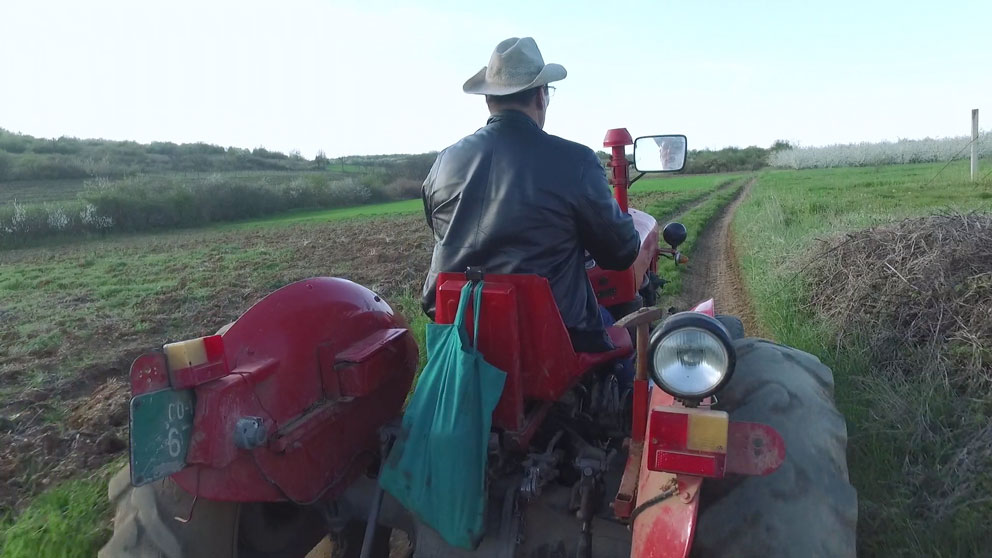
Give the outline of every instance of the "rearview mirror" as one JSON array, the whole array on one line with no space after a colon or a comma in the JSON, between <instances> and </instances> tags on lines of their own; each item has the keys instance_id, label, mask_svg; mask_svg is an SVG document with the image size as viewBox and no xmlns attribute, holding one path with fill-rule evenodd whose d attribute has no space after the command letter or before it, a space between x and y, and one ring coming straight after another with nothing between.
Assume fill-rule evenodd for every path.
<instances>
[{"instance_id":1,"label":"rearview mirror","mask_svg":"<svg viewBox=\"0 0 992 558\"><path fill-rule=\"evenodd\" d=\"M680 171L684 168L687 154L687 138L683 135L659 135L636 138L634 146L634 165L636 170L640 172L675 172Z\"/></svg>"}]
</instances>

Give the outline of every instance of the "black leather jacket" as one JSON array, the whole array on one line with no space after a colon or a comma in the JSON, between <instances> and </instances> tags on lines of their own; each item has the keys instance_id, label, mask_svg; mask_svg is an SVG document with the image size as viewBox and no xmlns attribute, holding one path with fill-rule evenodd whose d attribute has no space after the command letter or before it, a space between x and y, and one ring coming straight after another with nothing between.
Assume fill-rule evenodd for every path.
<instances>
[{"instance_id":1,"label":"black leather jacket","mask_svg":"<svg viewBox=\"0 0 992 558\"><path fill-rule=\"evenodd\" d=\"M621 270L631 266L639 252L639 236L629 215L622 213L612 196L600 162L592 149L543 132L531 118L518 111L504 111L490 117L485 127L440 152L422 188L425 213L436 240L431 268L424 287L422 303L425 311L433 320L437 273L444 271L463 271L470 266L479 266L487 273L532 273L547 277L564 321L578 350L581 338L602 337L603 326L596 298L586 273L584 251L588 251L602 268Z\"/></svg>"}]
</instances>

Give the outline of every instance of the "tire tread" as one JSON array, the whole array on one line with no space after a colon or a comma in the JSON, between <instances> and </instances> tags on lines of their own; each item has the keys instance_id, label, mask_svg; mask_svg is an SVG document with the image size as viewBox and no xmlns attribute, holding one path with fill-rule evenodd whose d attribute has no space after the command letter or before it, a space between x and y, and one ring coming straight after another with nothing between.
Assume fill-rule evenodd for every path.
<instances>
[{"instance_id":1,"label":"tire tread","mask_svg":"<svg viewBox=\"0 0 992 558\"><path fill-rule=\"evenodd\" d=\"M704 482L693 552L695 556L775 557L784 556L853 557L856 553L857 495L849 482L846 455L846 422L833 403L833 374L817 357L796 349L754 338L733 341L737 352L737 365L733 377L719 395L719 403L713 407L729 412L731 420L765 423L772 426L782 435L786 445L786 460L776 472L764 477L735 476Z\"/></svg>"}]
</instances>

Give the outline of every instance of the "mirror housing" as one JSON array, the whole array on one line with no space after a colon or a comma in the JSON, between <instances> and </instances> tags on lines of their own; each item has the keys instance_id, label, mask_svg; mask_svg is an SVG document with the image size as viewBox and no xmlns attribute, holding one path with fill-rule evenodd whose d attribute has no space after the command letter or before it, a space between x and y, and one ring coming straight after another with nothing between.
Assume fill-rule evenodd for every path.
<instances>
[{"instance_id":1,"label":"mirror housing","mask_svg":"<svg viewBox=\"0 0 992 558\"><path fill-rule=\"evenodd\" d=\"M674 249L684 242L687 237L687 231L685 226L678 222L671 222L666 225L662 233L664 241Z\"/></svg>"},{"instance_id":2,"label":"mirror housing","mask_svg":"<svg viewBox=\"0 0 992 558\"><path fill-rule=\"evenodd\" d=\"M634 143L634 167L639 172L677 172L684 169L687 156L687 139L685 135L657 135L637 138Z\"/></svg>"}]
</instances>

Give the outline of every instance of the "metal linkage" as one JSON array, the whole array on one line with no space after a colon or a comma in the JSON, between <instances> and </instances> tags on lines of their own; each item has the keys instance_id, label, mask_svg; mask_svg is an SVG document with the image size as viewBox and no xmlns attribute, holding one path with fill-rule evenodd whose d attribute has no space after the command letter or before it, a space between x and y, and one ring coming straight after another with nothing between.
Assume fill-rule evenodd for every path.
<instances>
[{"instance_id":1,"label":"metal linkage","mask_svg":"<svg viewBox=\"0 0 992 558\"><path fill-rule=\"evenodd\" d=\"M531 499L540 496L543 486L557 478L559 474L558 466L560 461L561 453L555 451L555 447L564 433L560 431L554 435L544 453L531 453L523 463L525 473L521 483L520 492L524 499Z\"/></svg>"}]
</instances>

